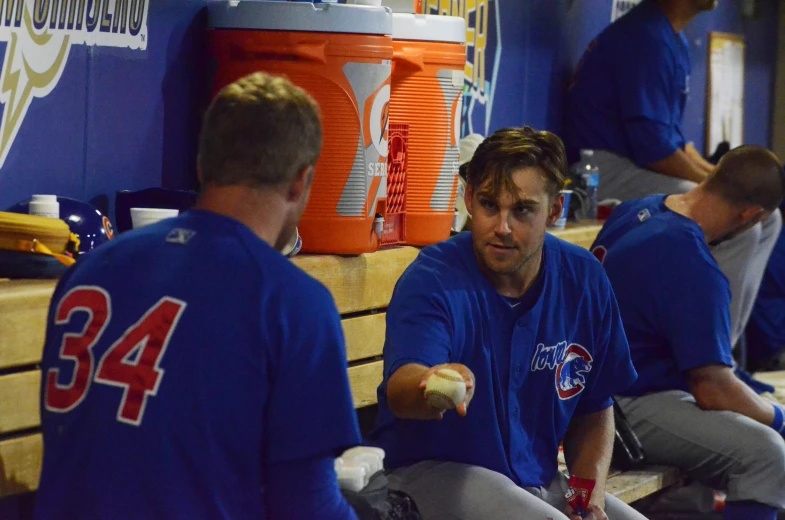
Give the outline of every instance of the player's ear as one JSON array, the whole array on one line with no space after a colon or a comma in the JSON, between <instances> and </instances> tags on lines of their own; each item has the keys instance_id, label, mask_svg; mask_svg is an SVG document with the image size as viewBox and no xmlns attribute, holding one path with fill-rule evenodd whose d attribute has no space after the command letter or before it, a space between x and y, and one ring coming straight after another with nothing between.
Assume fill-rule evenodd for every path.
<instances>
[{"instance_id":1,"label":"player's ear","mask_svg":"<svg viewBox=\"0 0 785 520\"><path fill-rule=\"evenodd\" d=\"M474 195L474 191L472 187L467 183L464 193L464 201L468 214L471 215L473 214L473 209L472 200Z\"/></svg>"},{"instance_id":2,"label":"player's ear","mask_svg":"<svg viewBox=\"0 0 785 520\"><path fill-rule=\"evenodd\" d=\"M768 215L766 211L763 207L756 205L751 205L753 206L748 206L741 211L740 218L743 223L756 223L766 219Z\"/></svg>"},{"instance_id":3,"label":"player's ear","mask_svg":"<svg viewBox=\"0 0 785 520\"><path fill-rule=\"evenodd\" d=\"M562 216L564 207L564 194L559 193L554 197L549 195L549 200L552 200L549 210L549 214L546 223L548 227L554 225L558 219Z\"/></svg>"},{"instance_id":4,"label":"player's ear","mask_svg":"<svg viewBox=\"0 0 785 520\"><path fill-rule=\"evenodd\" d=\"M286 196L288 201L293 203L297 203L307 196L312 182L314 170L313 166L308 166L299 171L289 185Z\"/></svg>"}]
</instances>

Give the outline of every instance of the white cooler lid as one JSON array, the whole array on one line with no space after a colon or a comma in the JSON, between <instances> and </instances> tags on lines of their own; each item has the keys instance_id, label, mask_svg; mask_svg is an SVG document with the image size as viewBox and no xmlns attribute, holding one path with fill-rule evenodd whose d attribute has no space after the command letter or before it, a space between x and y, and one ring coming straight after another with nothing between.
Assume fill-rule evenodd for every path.
<instances>
[{"instance_id":1,"label":"white cooler lid","mask_svg":"<svg viewBox=\"0 0 785 520\"><path fill-rule=\"evenodd\" d=\"M345 33L353 34L392 35L392 13L389 8L372 6L301 2L258 0L223 0L208 2L209 27L219 29L237 29Z\"/></svg>"},{"instance_id":2,"label":"white cooler lid","mask_svg":"<svg viewBox=\"0 0 785 520\"><path fill-rule=\"evenodd\" d=\"M426 41L450 43L466 43L466 27L465 20L460 17L433 15L426 15L403 13L393 13L393 39L407 41Z\"/></svg>"}]
</instances>

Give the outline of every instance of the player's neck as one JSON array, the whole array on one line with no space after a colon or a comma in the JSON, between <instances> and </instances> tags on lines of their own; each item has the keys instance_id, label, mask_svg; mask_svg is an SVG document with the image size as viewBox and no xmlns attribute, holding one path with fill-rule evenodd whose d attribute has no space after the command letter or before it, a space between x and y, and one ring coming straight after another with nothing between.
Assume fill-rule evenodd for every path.
<instances>
[{"instance_id":1,"label":"player's neck","mask_svg":"<svg viewBox=\"0 0 785 520\"><path fill-rule=\"evenodd\" d=\"M497 273L491 271L480 261L480 267L486 277L497 292L506 297L515 298L521 298L532 286L540 274L542 263L542 247L540 247L518 270L512 273Z\"/></svg>"},{"instance_id":2,"label":"player's neck","mask_svg":"<svg viewBox=\"0 0 785 520\"><path fill-rule=\"evenodd\" d=\"M671 24L675 32L681 32L699 13L689 3L682 0L654 0Z\"/></svg>"},{"instance_id":3,"label":"player's neck","mask_svg":"<svg viewBox=\"0 0 785 520\"><path fill-rule=\"evenodd\" d=\"M684 194L678 195L672 195L666 198L665 204L670 210L696 222L703 232L707 243L711 242L725 234L728 226L725 220L726 210L726 203L706 190L702 185Z\"/></svg>"},{"instance_id":4,"label":"player's neck","mask_svg":"<svg viewBox=\"0 0 785 520\"><path fill-rule=\"evenodd\" d=\"M274 247L282 231L283 225L283 209L280 197L270 190L256 190L243 186L209 186L204 189L194 209L209 211L235 219L246 226L263 241Z\"/></svg>"}]
</instances>

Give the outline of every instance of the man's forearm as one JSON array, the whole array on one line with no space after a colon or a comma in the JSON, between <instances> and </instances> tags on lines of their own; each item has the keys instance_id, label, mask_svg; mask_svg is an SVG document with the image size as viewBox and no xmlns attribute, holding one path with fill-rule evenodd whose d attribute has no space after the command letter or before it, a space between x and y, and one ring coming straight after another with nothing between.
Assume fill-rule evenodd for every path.
<instances>
[{"instance_id":1,"label":"man's forearm","mask_svg":"<svg viewBox=\"0 0 785 520\"><path fill-rule=\"evenodd\" d=\"M685 151L693 162L700 168L708 175L714 170L715 166L706 160L697 150L692 143L688 143L685 147Z\"/></svg>"},{"instance_id":2,"label":"man's forearm","mask_svg":"<svg viewBox=\"0 0 785 520\"><path fill-rule=\"evenodd\" d=\"M690 377L690 389L700 409L715 411L730 411L744 415L765 425L771 425L774 418L773 406L763 398L758 395L743 382L737 378L729 367L706 367L692 371Z\"/></svg>"},{"instance_id":3,"label":"man's forearm","mask_svg":"<svg viewBox=\"0 0 785 520\"><path fill-rule=\"evenodd\" d=\"M429 406L424 397L423 391L419 387L422 378L428 372L429 367L416 364L407 364L397 369L388 382L387 391L388 405L392 412L399 418L405 419L428 420L439 418L440 412Z\"/></svg>"},{"instance_id":4,"label":"man's forearm","mask_svg":"<svg viewBox=\"0 0 785 520\"><path fill-rule=\"evenodd\" d=\"M564 439L564 452L570 475L597 481L590 503L604 508L605 500L605 486L612 456L615 431L613 407L597 412L573 417Z\"/></svg>"},{"instance_id":5,"label":"man's forearm","mask_svg":"<svg viewBox=\"0 0 785 520\"><path fill-rule=\"evenodd\" d=\"M678 149L671 155L663 159L650 164L647 167L655 172L672 177L699 183L706 179L709 173L699 165L690 157L688 153L680 149Z\"/></svg>"}]
</instances>

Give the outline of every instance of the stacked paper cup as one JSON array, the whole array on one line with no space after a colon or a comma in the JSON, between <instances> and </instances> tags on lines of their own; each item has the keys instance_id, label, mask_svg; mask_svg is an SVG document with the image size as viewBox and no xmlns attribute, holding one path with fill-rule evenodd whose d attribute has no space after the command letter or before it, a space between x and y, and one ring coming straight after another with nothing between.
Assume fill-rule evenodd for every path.
<instances>
[{"instance_id":1,"label":"stacked paper cup","mask_svg":"<svg viewBox=\"0 0 785 520\"><path fill-rule=\"evenodd\" d=\"M367 486L372 476L383 469L383 464L385 453L383 449L371 447L355 447L344 452L341 457L335 459L335 470L337 474L339 485L342 489L349 491L358 492Z\"/></svg>"}]
</instances>

